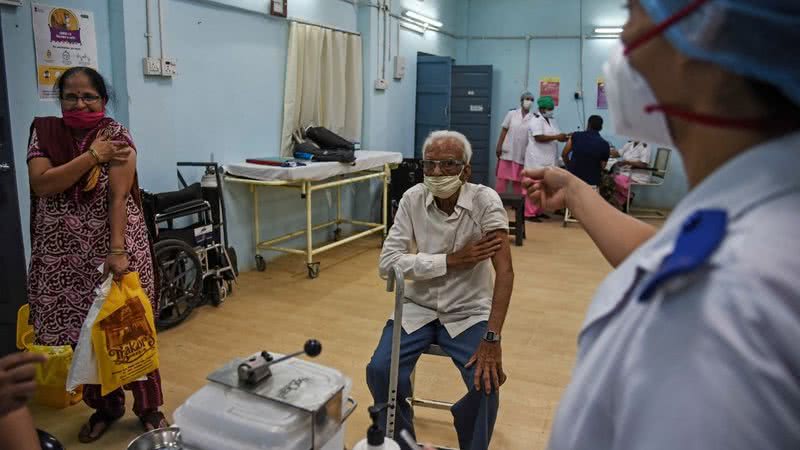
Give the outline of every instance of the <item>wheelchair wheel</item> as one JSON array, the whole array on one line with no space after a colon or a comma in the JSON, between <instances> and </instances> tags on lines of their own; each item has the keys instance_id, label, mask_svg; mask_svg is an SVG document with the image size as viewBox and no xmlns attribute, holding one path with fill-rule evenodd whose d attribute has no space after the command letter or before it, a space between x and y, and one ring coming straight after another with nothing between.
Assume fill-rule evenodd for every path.
<instances>
[{"instance_id":1,"label":"wheelchair wheel","mask_svg":"<svg viewBox=\"0 0 800 450\"><path fill-rule=\"evenodd\" d=\"M204 280L204 294L207 301L209 303L215 307L219 307L225 300L228 295L226 282L223 278L209 277Z\"/></svg>"},{"instance_id":2,"label":"wheelchair wheel","mask_svg":"<svg viewBox=\"0 0 800 450\"><path fill-rule=\"evenodd\" d=\"M156 322L157 327L162 330L170 328L179 324L191 314L192 310L201 298L202 280L202 267L194 249L183 241L172 239L166 239L155 244L154 251L156 259L156 267L160 275L160 283L159 300L160 312Z\"/></svg>"},{"instance_id":3,"label":"wheelchair wheel","mask_svg":"<svg viewBox=\"0 0 800 450\"><path fill-rule=\"evenodd\" d=\"M235 249L235 248L231 246L227 248L227 250L228 256L230 260L231 265L236 276L239 276L238 260Z\"/></svg>"}]
</instances>

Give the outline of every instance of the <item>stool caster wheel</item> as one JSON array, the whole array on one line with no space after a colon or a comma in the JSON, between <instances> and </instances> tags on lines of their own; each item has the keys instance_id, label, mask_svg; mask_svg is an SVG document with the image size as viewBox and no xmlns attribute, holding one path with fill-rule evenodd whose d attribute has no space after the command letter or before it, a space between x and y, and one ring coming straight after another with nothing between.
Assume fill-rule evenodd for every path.
<instances>
[{"instance_id":1,"label":"stool caster wheel","mask_svg":"<svg viewBox=\"0 0 800 450\"><path fill-rule=\"evenodd\" d=\"M256 255L255 259L256 261L256 269L260 272L264 272L266 269L266 263L264 259L261 255Z\"/></svg>"},{"instance_id":2,"label":"stool caster wheel","mask_svg":"<svg viewBox=\"0 0 800 450\"><path fill-rule=\"evenodd\" d=\"M316 279L319 275L320 267L320 263L318 262L314 262L316 263L311 263L307 264L308 272L308 277L311 279Z\"/></svg>"}]
</instances>

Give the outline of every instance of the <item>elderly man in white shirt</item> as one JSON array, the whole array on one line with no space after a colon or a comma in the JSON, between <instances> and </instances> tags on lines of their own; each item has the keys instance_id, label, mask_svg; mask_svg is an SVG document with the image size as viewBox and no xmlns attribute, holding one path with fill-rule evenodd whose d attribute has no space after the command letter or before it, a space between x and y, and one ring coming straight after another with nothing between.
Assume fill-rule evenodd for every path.
<instances>
[{"instance_id":1,"label":"elderly man in white shirt","mask_svg":"<svg viewBox=\"0 0 800 450\"><path fill-rule=\"evenodd\" d=\"M410 376L419 357L432 344L437 344L449 355L460 371L468 390L467 394L453 406L452 411L461 450L488 449L499 405L499 389L506 379L503 370L500 337L510 300L514 279L508 236L508 218L498 194L488 187L469 183L471 146L462 134L450 130L431 133L423 147L425 181L409 190L403 197L380 257L379 270L383 277L396 265L402 269L407 280L412 280L406 288L406 302L403 309L398 398L403 400L411 394ZM388 396L393 322L391 318L384 328L377 348L367 368L367 382L376 403L387 402ZM413 412L405 400L397 403L397 433L404 428L413 434Z\"/></svg>"}]
</instances>

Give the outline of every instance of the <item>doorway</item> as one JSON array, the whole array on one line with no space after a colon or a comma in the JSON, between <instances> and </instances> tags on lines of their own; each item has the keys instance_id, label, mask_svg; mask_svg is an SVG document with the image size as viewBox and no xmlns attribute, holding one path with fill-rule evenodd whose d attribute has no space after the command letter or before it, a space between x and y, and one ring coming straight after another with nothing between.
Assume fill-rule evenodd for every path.
<instances>
[{"instance_id":1,"label":"doorway","mask_svg":"<svg viewBox=\"0 0 800 450\"><path fill-rule=\"evenodd\" d=\"M2 24L0 24L0 218L0 249L0 293L0 356L16 351L16 318L19 307L27 302L26 293L26 275L25 258L21 225L18 195L15 172L14 155L11 136L10 111L2 34Z\"/></svg>"},{"instance_id":2,"label":"doorway","mask_svg":"<svg viewBox=\"0 0 800 450\"><path fill-rule=\"evenodd\" d=\"M488 185L491 149L490 136L493 67L489 65L455 65L451 58L424 54L419 53L417 61L417 78L415 140L415 158L422 159L422 146L426 138L431 131L446 129L460 132L468 138L473 148L471 183Z\"/></svg>"}]
</instances>

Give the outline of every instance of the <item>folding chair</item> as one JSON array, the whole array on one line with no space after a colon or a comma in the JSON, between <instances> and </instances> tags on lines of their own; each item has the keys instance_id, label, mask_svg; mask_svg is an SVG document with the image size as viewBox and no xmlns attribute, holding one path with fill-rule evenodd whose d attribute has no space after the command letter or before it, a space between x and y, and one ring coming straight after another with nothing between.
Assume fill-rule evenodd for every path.
<instances>
[{"instance_id":1,"label":"folding chair","mask_svg":"<svg viewBox=\"0 0 800 450\"><path fill-rule=\"evenodd\" d=\"M390 371L390 376L386 431L386 436L390 438L394 436L396 418L397 396L397 390L399 371L400 342L402 327L402 318L404 298L404 276L402 270L396 265L389 273L387 279L387 292L395 291L395 303ZM416 368L412 374L412 397L402 400L409 402L412 406L418 406L444 410L449 410L454 404L442 401L430 400L416 398L413 394ZM437 345L433 344L422 354L444 357L450 357ZM439 446L435 448L442 450L458 450L446 447Z\"/></svg>"},{"instance_id":2,"label":"folding chair","mask_svg":"<svg viewBox=\"0 0 800 450\"><path fill-rule=\"evenodd\" d=\"M663 185L668 170L671 150L667 148L658 148L655 160L654 166L644 170L649 170L651 173L650 182L646 183L631 183L626 200L626 211L633 216L642 219L661 219L665 217L664 213L655 209L637 209L635 214L630 206L632 195L633 187L655 187Z\"/></svg>"}]
</instances>

